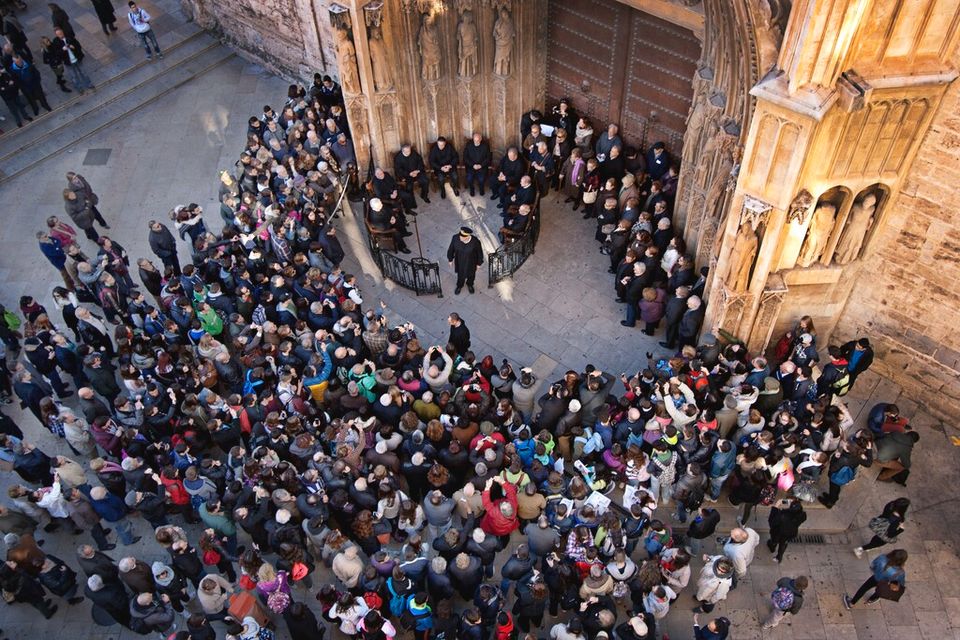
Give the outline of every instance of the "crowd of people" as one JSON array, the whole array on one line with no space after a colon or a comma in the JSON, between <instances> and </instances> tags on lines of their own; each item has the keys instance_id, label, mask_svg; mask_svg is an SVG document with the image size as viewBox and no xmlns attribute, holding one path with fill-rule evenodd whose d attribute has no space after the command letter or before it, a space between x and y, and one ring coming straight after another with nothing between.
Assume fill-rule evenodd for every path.
<instances>
[{"instance_id":1,"label":"crowd of people","mask_svg":"<svg viewBox=\"0 0 960 640\"><path fill-rule=\"evenodd\" d=\"M74 90L67 86L68 80L81 95L95 89L84 64L85 52L67 12L56 3L48 3L50 10L50 34L38 37L39 51L36 57L29 44L29 36L15 12L27 8L23 3L9 3L0 10L0 33L5 39L0 56L0 96L19 128L39 115L41 106L48 112L52 110L47 100L39 67L40 63L49 68L56 78L56 83L62 92L71 94ZM146 59L163 58L151 21L151 15L134 1L128 0L126 17L131 29L146 52ZM111 0L90 0L104 34L109 37L118 31L116 14ZM34 113L32 118L26 110L24 99Z\"/></svg>"},{"instance_id":2,"label":"crowd of people","mask_svg":"<svg viewBox=\"0 0 960 640\"><path fill-rule=\"evenodd\" d=\"M143 228L161 268L147 257L137 257L137 284L126 249L94 228L107 226L87 179L71 172L64 193L66 216L85 233L52 216L38 235L41 250L64 279L53 291L54 310L24 295L17 310L0 308L0 399L28 410L20 424L0 411L0 461L18 479L0 511L8 562L0 570L5 601L34 607L46 617L56 615L52 594L69 605L92 600L94 620L144 634L155 632L181 639L267 639L283 624L293 638L317 638L331 624L349 638L536 639L541 629L555 640L661 638L665 618L686 590L696 603L694 634L699 640L727 639L732 623L722 615L701 622L747 574L762 538L750 525L757 505L771 506L767 546L777 562L805 520L804 505L817 500L831 508L859 471L875 462L885 467L883 480L906 482L916 435L895 405L879 405L857 429L841 400L871 359L867 338L827 349L830 361L815 379L817 331L805 317L777 345L775 362L680 325L668 354L620 375L591 366L540 381L528 365L472 352L467 320L450 313L447 344L422 344L415 325L394 319L343 270L335 208L343 178L355 161L336 82L319 76L309 89L292 86L281 110L250 118L245 147L234 170L222 172L219 186L222 232L210 232L202 208L195 204L176 206L168 223L152 220ZM584 121L564 106L554 115L577 126L544 150L542 140L510 150L496 172L485 175L489 151L467 150L471 189L490 186L508 211L524 188L542 194L555 178L564 189L578 180L536 173L551 164L543 155L571 136L581 145ZM616 227L641 238L652 235L630 224L660 222L666 195L652 204L653 213L617 196L585 202L596 181L586 175L577 185L580 202L601 218L611 202L621 220ZM906 552L900 548L873 560L873 574L846 604L903 593ZM771 587L768 627L801 610L807 576L784 577ZM870 523L875 536L857 554L894 542L903 529L909 501L894 501ZM394 187L427 198L423 161L407 146L398 154ZM657 144L646 155L650 189L660 194L671 169ZM61 559L43 551L39 532L69 536L77 542L75 558ZM661 266L670 250L652 253L690 313L696 284ZM107 553L145 538L165 559L148 564L139 556ZM613 127L593 147L596 163L621 158ZM738 526L720 532L719 499L740 506ZM457 190L456 159L431 155L430 162ZM62 441L59 451L45 451L25 434L44 428ZM383 176L373 187L383 201L400 199ZM631 246L612 266L646 263ZM189 246L190 262L181 266L177 236ZM537 137L536 113L523 137Z\"/></svg>"}]
</instances>

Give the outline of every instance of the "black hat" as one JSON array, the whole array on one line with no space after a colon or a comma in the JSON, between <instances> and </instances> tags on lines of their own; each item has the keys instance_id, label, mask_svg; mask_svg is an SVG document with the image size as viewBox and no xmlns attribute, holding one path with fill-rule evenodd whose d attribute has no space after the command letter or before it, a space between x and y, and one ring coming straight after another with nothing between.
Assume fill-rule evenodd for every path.
<instances>
[{"instance_id":1,"label":"black hat","mask_svg":"<svg viewBox=\"0 0 960 640\"><path fill-rule=\"evenodd\" d=\"M465 226L461 226L460 229L459 234L465 236L469 236L473 235L473 230L469 227Z\"/></svg>"}]
</instances>

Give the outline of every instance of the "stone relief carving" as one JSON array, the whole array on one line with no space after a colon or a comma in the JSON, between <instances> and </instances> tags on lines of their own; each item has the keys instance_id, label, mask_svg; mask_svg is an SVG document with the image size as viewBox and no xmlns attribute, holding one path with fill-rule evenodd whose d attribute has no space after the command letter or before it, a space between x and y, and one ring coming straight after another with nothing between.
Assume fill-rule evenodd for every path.
<instances>
[{"instance_id":1,"label":"stone relief carving","mask_svg":"<svg viewBox=\"0 0 960 640\"><path fill-rule=\"evenodd\" d=\"M759 246L759 240L755 229L748 223L741 224L728 260L728 267L725 279L730 289L734 291L745 291L749 285L750 273L756 257Z\"/></svg>"},{"instance_id":2,"label":"stone relief carving","mask_svg":"<svg viewBox=\"0 0 960 640\"><path fill-rule=\"evenodd\" d=\"M717 135L713 137L704 150L704 154L718 159L709 187L706 191L705 201L706 205L705 216L712 218L717 215L724 199L724 194L728 189L732 173L739 157L738 146L738 136L732 135L726 132L721 128Z\"/></svg>"},{"instance_id":3,"label":"stone relief carving","mask_svg":"<svg viewBox=\"0 0 960 640\"><path fill-rule=\"evenodd\" d=\"M824 202L817 205L815 210L797 261L798 266L809 267L821 258L833 228L836 212L836 206L828 202Z\"/></svg>"},{"instance_id":4,"label":"stone relief carving","mask_svg":"<svg viewBox=\"0 0 960 640\"><path fill-rule=\"evenodd\" d=\"M435 17L429 13L422 14L421 25L418 36L418 44L421 60L421 75L422 79L430 81L438 80L440 76L440 67L441 51L440 40Z\"/></svg>"},{"instance_id":5,"label":"stone relief carving","mask_svg":"<svg viewBox=\"0 0 960 640\"><path fill-rule=\"evenodd\" d=\"M866 236L873 224L876 211L877 198L875 194L869 192L860 203L854 204L848 217L847 223L836 249L834 258L837 263L843 265L848 264L859 257Z\"/></svg>"},{"instance_id":6,"label":"stone relief carving","mask_svg":"<svg viewBox=\"0 0 960 640\"><path fill-rule=\"evenodd\" d=\"M513 20L508 9L504 7L500 9L498 17L494 25L493 36L495 44L494 73L501 76L509 76L511 72L514 43L516 32Z\"/></svg>"},{"instance_id":7,"label":"stone relief carving","mask_svg":"<svg viewBox=\"0 0 960 640\"><path fill-rule=\"evenodd\" d=\"M382 31L379 27L371 27L368 43L373 70L374 82L377 91L385 91L393 89L393 81L391 77L390 55L385 43Z\"/></svg>"},{"instance_id":8,"label":"stone relief carving","mask_svg":"<svg viewBox=\"0 0 960 640\"><path fill-rule=\"evenodd\" d=\"M810 208L814 204L814 199L811 193L807 189L802 189L794 198L789 207L787 214L787 222L795 222L802 225L805 221Z\"/></svg>"},{"instance_id":9,"label":"stone relief carving","mask_svg":"<svg viewBox=\"0 0 960 640\"><path fill-rule=\"evenodd\" d=\"M348 29L337 29L336 30L336 49L341 85L345 93L356 94L362 93L361 92L357 67L357 57L356 50L352 41Z\"/></svg>"},{"instance_id":10,"label":"stone relief carving","mask_svg":"<svg viewBox=\"0 0 960 640\"><path fill-rule=\"evenodd\" d=\"M773 0L773 6L770 0L756 0L758 18L755 24L759 57L759 65L760 73L764 74L777 64L779 49L783 34L782 29L778 22L778 17L774 10L775 6L779 12L779 3Z\"/></svg>"},{"instance_id":11,"label":"stone relief carving","mask_svg":"<svg viewBox=\"0 0 960 640\"><path fill-rule=\"evenodd\" d=\"M479 35L472 11L466 10L462 15L457 29L458 35L459 75L464 78L470 78L477 74L478 68L479 44Z\"/></svg>"}]
</instances>

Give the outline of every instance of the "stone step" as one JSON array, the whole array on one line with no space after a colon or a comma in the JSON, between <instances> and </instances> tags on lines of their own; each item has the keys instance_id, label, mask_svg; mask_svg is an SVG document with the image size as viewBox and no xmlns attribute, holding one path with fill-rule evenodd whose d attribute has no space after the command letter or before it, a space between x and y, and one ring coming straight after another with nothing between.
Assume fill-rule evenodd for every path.
<instances>
[{"instance_id":1,"label":"stone step","mask_svg":"<svg viewBox=\"0 0 960 640\"><path fill-rule=\"evenodd\" d=\"M168 50L163 59L143 63L102 83L95 92L79 96L64 106L26 126L0 138L0 183L36 165L54 154L116 122L128 114L153 101L232 58L234 54L205 32L198 31Z\"/></svg>"}]
</instances>

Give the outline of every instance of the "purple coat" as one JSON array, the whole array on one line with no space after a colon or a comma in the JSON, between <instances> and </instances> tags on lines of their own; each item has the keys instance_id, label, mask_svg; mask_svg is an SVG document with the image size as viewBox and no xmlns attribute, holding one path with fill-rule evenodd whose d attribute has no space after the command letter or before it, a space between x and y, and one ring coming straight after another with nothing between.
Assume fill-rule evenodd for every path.
<instances>
[{"instance_id":1,"label":"purple coat","mask_svg":"<svg viewBox=\"0 0 960 640\"><path fill-rule=\"evenodd\" d=\"M665 304L665 291L662 289L657 289L657 298L653 301L649 301L643 298L639 303L639 311L641 320L650 323L658 323L663 316Z\"/></svg>"}]
</instances>

